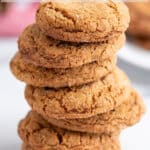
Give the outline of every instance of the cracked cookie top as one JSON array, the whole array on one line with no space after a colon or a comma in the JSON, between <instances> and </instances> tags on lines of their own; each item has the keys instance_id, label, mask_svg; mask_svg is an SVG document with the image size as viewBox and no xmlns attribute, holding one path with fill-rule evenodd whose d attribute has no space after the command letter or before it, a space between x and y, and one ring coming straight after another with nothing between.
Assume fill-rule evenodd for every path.
<instances>
[{"instance_id":1,"label":"cracked cookie top","mask_svg":"<svg viewBox=\"0 0 150 150\"><path fill-rule=\"evenodd\" d=\"M36 111L42 115L51 118L55 118L59 119L64 118L71 118L69 119L78 118L85 118L98 114L103 113L115 108L116 107L126 100L129 96L130 92L130 83L127 77L121 70L117 69L116 68L113 72L108 74L104 77L103 77L96 82L76 87L66 88L55 89L49 88L40 88L29 85L26 87L25 94L27 100L30 105L34 111Z\"/></svg>"},{"instance_id":2,"label":"cracked cookie top","mask_svg":"<svg viewBox=\"0 0 150 150\"><path fill-rule=\"evenodd\" d=\"M120 105L112 110L102 114L99 114L89 118L73 119L60 119L44 118L47 120L52 124L61 128L63 128L69 130L83 132L93 133L102 134L110 134L108 135L114 134L118 134L121 130L138 122L145 111L145 107L142 101L142 99L135 90L132 89L130 95L125 102Z\"/></svg>"},{"instance_id":3,"label":"cracked cookie top","mask_svg":"<svg viewBox=\"0 0 150 150\"><path fill-rule=\"evenodd\" d=\"M104 2L100 2L95 0L95 1L90 2L86 1L79 1L75 2L71 1L63 2L58 2L50 1L46 3L41 4L38 10L37 11L36 17L36 21L41 30L46 34L56 39L63 40L61 41L80 42L98 42L105 41L108 39L110 39L115 36L118 36L118 34L122 33L127 29L129 22L130 19L127 7L125 6L123 2L119 1L105 0Z\"/></svg>"},{"instance_id":4,"label":"cracked cookie top","mask_svg":"<svg viewBox=\"0 0 150 150\"><path fill-rule=\"evenodd\" d=\"M89 64L83 65L79 67L62 69L54 68L49 68L39 67L34 65L30 63L27 63L20 54L21 53L17 53L13 58L11 61L10 66L12 72L19 80L23 81L28 84L31 85L38 87L49 87L54 88L67 87L78 86L84 84L90 83L96 81L97 81L102 77L106 75L110 72L112 72L115 67L116 63L116 59L114 56L110 59L107 59L99 63L97 62L93 62Z\"/></svg>"}]
</instances>

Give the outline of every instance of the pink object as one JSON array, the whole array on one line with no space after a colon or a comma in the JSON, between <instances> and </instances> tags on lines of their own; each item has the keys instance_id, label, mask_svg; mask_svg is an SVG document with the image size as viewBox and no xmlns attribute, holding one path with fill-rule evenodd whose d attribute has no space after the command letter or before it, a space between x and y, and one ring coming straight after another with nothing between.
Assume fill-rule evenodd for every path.
<instances>
[{"instance_id":1,"label":"pink object","mask_svg":"<svg viewBox=\"0 0 150 150\"><path fill-rule=\"evenodd\" d=\"M27 25L35 22L35 13L37 9L38 5L38 3L34 3L23 6L18 5L20 4L14 3L9 3L7 6L6 12L0 14L0 36L18 36Z\"/></svg>"}]
</instances>

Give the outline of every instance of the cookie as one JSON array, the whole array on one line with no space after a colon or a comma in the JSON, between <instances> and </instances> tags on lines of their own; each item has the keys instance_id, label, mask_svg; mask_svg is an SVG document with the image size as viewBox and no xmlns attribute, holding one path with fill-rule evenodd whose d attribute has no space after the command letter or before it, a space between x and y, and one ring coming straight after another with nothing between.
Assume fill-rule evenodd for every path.
<instances>
[{"instance_id":1,"label":"cookie","mask_svg":"<svg viewBox=\"0 0 150 150\"><path fill-rule=\"evenodd\" d=\"M5 12L7 4L6 2L0 2L0 14L4 12Z\"/></svg>"},{"instance_id":2,"label":"cookie","mask_svg":"<svg viewBox=\"0 0 150 150\"><path fill-rule=\"evenodd\" d=\"M23 143L22 146L21 150L36 150L33 148L28 144Z\"/></svg>"},{"instance_id":3,"label":"cookie","mask_svg":"<svg viewBox=\"0 0 150 150\"><path fill-rule=\"evenodd\" d=\"M112 143L107 143L111 145L110 146L106 145L108 146L102 146L102 148L99 149L100 145L99 147L96 147L96 149L95 148L95 146L94 149L95 150L104 150L103 149L103 147L106 148L109 150L120 150L119 142L117 143L116 141ZM41 148L33 148L29 145L25 144L22 145L22 150L41 150ZM82 147L78 148L81 150L93 150L92 148L93 148L93 147L87 147L89 148L84 149L86 148ZM50 148L46 149L48 148L46 148L42 148L42 150L54 150ZM75 149L73 148L73 150L77 150Z\"/></svg>"},{"instance_id":4,"label":"cookie","mask_svg":"<svg viewBox=\"0 0 150 150\"><path fill-rule=\"evenodd\" d=\"M34 112L30 112L26 118L20 122L19 128L18 131L20 136L23 141L29 145L34 148L34 150L84 150L120 150L119 139L118 141L118 136L100 135L95 135L84 133L67 131L53 126L43 119L41 116Z\"/></svg>"},{"instance_id":5,"label":"cookie","mask_svg":"<svg viewBox=\"0 0 150 150\"><path fill-rule=\"evenodd\" d=\"M24 31L20 37L19 42L19 49L22 56L29 62L37 66L40 66L48 68L65 68L76 67L96 61L102 61L111 57L122 47L125 41L125 35L123 34L116 38L114 38L105 42L99 43L88 43L90 44L82 43L70 43L52 39L52 38L45 36L40 30L37 25L34 24L27 27Z\"/></svg>"},{"instance_id":6,"label":"cookie","mask_svg":"<svg viewBox=\"0 0 150 150\"><path fill-rule=\"evenodd\" d=\"M134 91L132 91L131 94L128 99L124 103L112 110L106 113L100 114L97 115L89 118L81 119L65 119L59 120L50 118L45 118L46 120L48 119L49 122L54 125L62 128L74 131L86 132L90 133L105 134L111 135L119 132L123 129L129 126L133 125L139 121L145 110L141 97Z\"/></svg>"},{"instance_id":7,"label":"cookie","mask_svg":"<svg viewBox=\"0 0 150 150\"><path fill-rule=\"evenodd\" d=\"M50 1L46 3L41 4L38 10L37 11L36 18L36 22L42 31L49 36L63 41L78 42L100 42L105 41L109 39L111 39L121 34L127 29L129 22L130 19L128 10L126 6L122 2L116 1L106 0L104 3L96 1L89 2L87 1L79 1L75 2L71 1L63 2Z\"/></svg>"},{"instance_id":8,"label":"cookie","mask_svg":"<svg viewBox=\"0 0 150 150\"><path fill-rule=\"evenodd\" d=\"M38 112L39 113L43 116L49 118L63 119L68 118L72 119L79 118L85 118L90 117L94 115L106 112L110 110L111 110L119 105L127 99L130 93L130 83L127 77L121 70L115 68L114 72L110 73L96 82L85 85L79 86L80 87L64 88L58 89L44 88L40 88L29 85L26 88L25 92L25 96L29 104L32 108L33 110Z\"/></svg>"},{"instance_id":9,"label":"cookie","mask_svg":"<svg viewBox=\"0 0 150 150\"><path fill-rule=\"evenodd\" d=\"M38 67L29 63L26 62L19 53L17 53L12 60L10 64L11 69L13 73L19 80L23 81L28 84L39 87L49 87L56 88L65 87L78 86L84 84L90 83L94 81L97 81L102 77L106 75L110 72L115 68L116 61L115 57L105 60L102 62L98 64L98 62L95 62L78 67L74 68L60 69L56 69L52 68L50 69L42 67Z\"/></svg>"},{"instance_id":10,"label":"cookie","mask_svg":"<svg viewBox=\"0 0 150 150\"><path fill-rule=\"evenodd\" d=\"M145 39L145 37L150 38L150 10L149 12L150 6L150 1L146 2L141 2L127 3L127 5L129 8L131 16L131 21L128 31L128 33L134 36L140 37L144 37Z\"/></svg>"},{"instance_id":11,"label":"cookie","mask_svg":"<svg viewBox=\"0 0 150 150\"><path fill-rule=\"evenodd\" d=\"M150 38L135 38L133 39L135 42L136 43L141 47L145 48L146 50L150 50Z\"/></svg>"}]
</instances>

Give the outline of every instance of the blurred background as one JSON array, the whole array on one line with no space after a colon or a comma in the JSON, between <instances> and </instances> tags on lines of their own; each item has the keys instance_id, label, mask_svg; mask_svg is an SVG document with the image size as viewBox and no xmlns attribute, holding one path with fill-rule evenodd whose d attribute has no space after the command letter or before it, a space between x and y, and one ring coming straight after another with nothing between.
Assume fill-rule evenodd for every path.
<instances>
[{"instance_id":1,"label":"blurred background","mask_svg":"<svg viewBox=\"0 0 150 150\"><path fill-rule=\"evenodd\" d=\"M38 2L23 1L19 0L15 3L11 2L7 3L0 2L0 101L0 138L0 150L19 150L21 142L17 135L17 125L20 119L24 117L29 109L28 105L24 99L24 93L23 95L24 88L24 84L14 78L10 71L9 66L10 60L17 50L17 38L20 34L23 29L29 24L33 23L35 19L35 12L39 4ZM147 107L147 111L145 115L142 119L140 123L133 127L128 129L122 133L121 140L123 150L146 150L150 149L150 141L149 143L150 135L150 46L150 36L143 28L143 31L140 31L138 35L131 31L139 25L135 22L145 21L144 24L147 23L148 31L150 31L150 4L145 2L149 9L144 9L144 7L136 7L136 10L132 16L131 15L132 29L128 29L128 39L124 47L119 51L118 56L118 64L128 75L133 85L139 92L143 98ZM139 12L142 12L141 18L135 21L133 16L139 16ZM140 42L137 42L133 39L140 39ZM139 34L144 32L146 36ZM136 33L141 29L140 26ZM141 41L147 44L141 44ZM131 11L132 5L129 12L133 13Z\"/></svg>"}]
</instances>

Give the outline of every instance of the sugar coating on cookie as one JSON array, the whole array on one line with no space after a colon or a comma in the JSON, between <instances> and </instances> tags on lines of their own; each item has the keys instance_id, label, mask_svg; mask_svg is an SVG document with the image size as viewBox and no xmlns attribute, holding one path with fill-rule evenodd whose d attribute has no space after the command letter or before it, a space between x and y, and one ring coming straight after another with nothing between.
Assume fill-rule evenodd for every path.
<instances>
[{"instance_id":1,"label":"sugar coating on cookie","mask_svg":"<svg viewBox=\"0 0 150 150\"><path fill-rule=\"evenodd\" d=\"M85 118L90 117L97 114L106 112L116 107L126 100L128 97L130 93L130 83L127 77L121 70L115 68L114 72L110 73L96 82L85 85L79 86L80 87L65 88L61 88L56 90L49 88L39 88L32 86L29 85L26 87L25 94L27 100L32 109L36 111L42 115L51 118L55 118L59 119L64 118Z\"/></svg>"},{"instance_id":2,"label":"sugar coating on cookie","mask_svg":"<svg viewBox=\"0 0 150 150\"><path fill-rule=\"evenodd\" d=\"M119 106L108 112L94 116L89 118L81 119L60 119L44 118L47 120L52 124L59 127L69 130L83 132L92 133L105 134L109 134L109 135L113 134L120 133L121 130L129 126L131 126L139 121L145 110L145 108L141 98L138 94L137 92L132 89L131 88L131 93L127 100Z\"/></svg>"},{"instance_id":3,"label":"sugar coating on cookie","mask_svg":"<svg viewBox=\"0 0 150 150\"><path fill-rule=\"evenodd\" d=\"M13 73L19 80L23 81L28 84L31 85L39 87L49 87L53 88L68 87L77 86L97 81L104 76L111 72L115 67L116 61L115 57L110 58L98 63L99 62L93 62L89 64L84 65L79 67L74 68L60 69L55 68L57 69L52 68L50 69L36 66L25 61L22 56L18 53L17 53L11 61L10 66Z\"/></svg>"},{"instance_id":4,"label":"sugar coating on cookie","mask_svg":"<svg viewBox=\"0 0 150 150\"><path fill-rule=\"evenodd\" d=\"M128 6L130 11L131 19L130 25L128 29L128 33L134 36L146 38L150 38L150 10L149 12L150 6L150 1L146 2L141 2L127 3L127 7Z\"/></svg>"},{"instance_id":5,"label":"sugar coating on cookie","mask_svg":"<svg viewBox=\"0 0 150 150\"><path fill-rule=\"evenodd\" d=\"M96 61L102 61L111 57L116 54L116 53L123 45L125 41L125 36L126 35L122 34L117 37L112 39L105 42L99 43L88 43L90 44L82 43L77 43L63 42L59 40L55 40L43 34L40 30L37 25L33 24L33 25L28 26L21 35L18 42L19 46L19 50L22 56L29 62L35 65L44 67L49 68L65 68L76 67L89 63Z\"/></svg>"},{"instance_id":6,"label":"sugar coating on cookie","mask_svg":"<svg viewBox=\"0 0 150 150\"><path fill-rule=\"evenodd\" d=\"M69 1L65 3L64 2L60 2L52 1L45 3L41 4L38 10L37 11L36 17L36 21L41 30L46 34L56 39L63 40L61 41L82 42L98 42L105 41L108 39L112 39L112 38L117 36L124 32L127 28L129 24L130 19L128 10L124 3L120 1L117 1L107 0L103 3L95 0L96 1L89 2L91 1L79 1L75 2Z\"/></svg>"},{"instance_id":7,"label":"sugar coating on cookie","mask_svg":"<svg viewBox=\"0 0 150 150\"><path fill-rule=\"evenodd\" d=\"M36 150L52 150L56 149L63 150L75 150L79 149L84 150L102 150L106 149L113 150L120 150L119 139L118 141L118 136L108 135L97 135L77 132L73 132L61 129L53 126L43 119L41 116L34 112L30 112L25 119L24 119L20 122L18 130L19 132L20 137L22 138L23 142L27 143ZM29 148L29 147L30 146L26 147Z\"/></svg>"}]
</instances>

